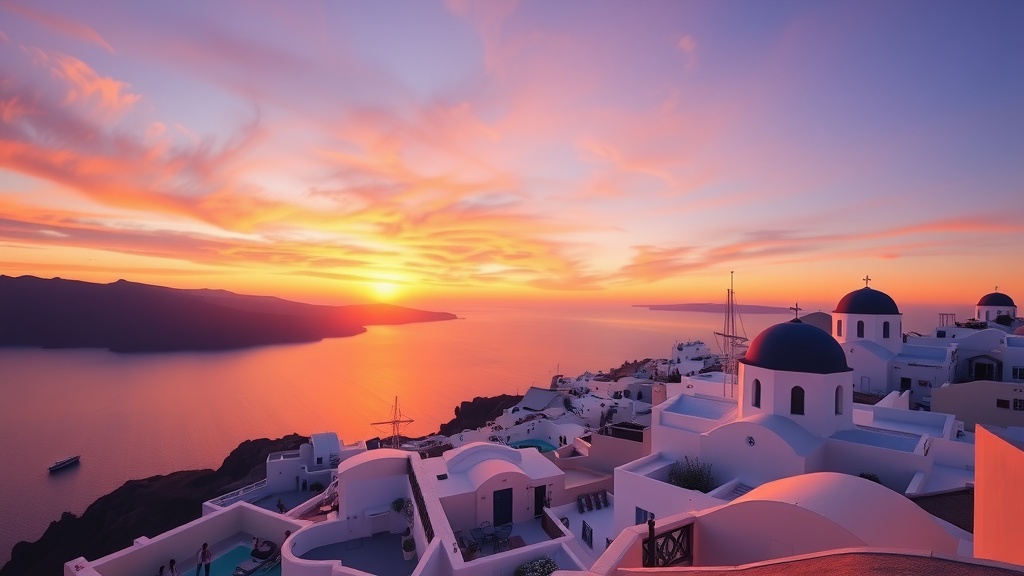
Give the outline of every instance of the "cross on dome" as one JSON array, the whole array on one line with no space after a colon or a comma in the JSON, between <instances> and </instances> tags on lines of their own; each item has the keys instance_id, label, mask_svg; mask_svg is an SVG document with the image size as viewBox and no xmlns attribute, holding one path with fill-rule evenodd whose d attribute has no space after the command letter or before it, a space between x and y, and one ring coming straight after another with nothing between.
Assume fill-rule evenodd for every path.
<instances>
[{"instance_id":1,"label":"cross on dome","mask_svg":"<svg viewBox=\"0 0 1024 576\"><path fill-rule=\"evenodd\" d=\"M803 309L799 307L798 302L796 302L794 307L789 307L789 311L790 310L794 311L795 315L795 319L799 319L799 311Z\"/></svg>"},{"instance_id":2,"label":"cross on dome","mask_svg":"<svg viewBox=\"0 0 1024 576\"><path fill-rule=\"evenodd\" d=\"M867 275L866 274L865 278L861 279L865 281L865 287L868 287L868 285L871 280L871 278Z\"/></svg>"}]
</instances>

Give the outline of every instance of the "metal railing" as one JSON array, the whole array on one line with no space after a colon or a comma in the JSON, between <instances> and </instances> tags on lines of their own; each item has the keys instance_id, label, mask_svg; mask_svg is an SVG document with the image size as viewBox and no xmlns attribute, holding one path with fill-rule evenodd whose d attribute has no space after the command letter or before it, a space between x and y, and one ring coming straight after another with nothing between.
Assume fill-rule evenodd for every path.
<instances>
[{"instance_id":1,"label":"metal railing","mask_svg":"<svg viewBox=\"0 0 1024 576\"><path fill-rule=\"evenodd\" d=\"M210 503L219 506L224 506L229 501L243 496L251 492L261 489L267 485L267 480L264 479L210 500Z\"/></svg>"}]
</instances>

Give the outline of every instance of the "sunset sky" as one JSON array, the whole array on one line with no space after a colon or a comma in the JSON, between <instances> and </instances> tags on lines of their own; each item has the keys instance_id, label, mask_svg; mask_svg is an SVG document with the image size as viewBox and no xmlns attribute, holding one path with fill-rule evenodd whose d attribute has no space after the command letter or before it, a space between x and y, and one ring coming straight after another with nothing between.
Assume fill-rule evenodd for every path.
<instances>
[{"instance_id":1,"label":"sunset sky","mask_svg":"<svg viewBox=\"0 0 1024 576\"><path fill-rule=\"evenodd\" d=\"M455 301L682 302L721 300L733 269L748 303L836 302L870 273L873 285L903 302L972 302L995 287L1024 302L1024 1L863 1L415 2L63 2L0 1L0 273L111 282L119 278L178 287L209 287L335 304L378 299L423 306Z\"/></svg>"}]
</instances>

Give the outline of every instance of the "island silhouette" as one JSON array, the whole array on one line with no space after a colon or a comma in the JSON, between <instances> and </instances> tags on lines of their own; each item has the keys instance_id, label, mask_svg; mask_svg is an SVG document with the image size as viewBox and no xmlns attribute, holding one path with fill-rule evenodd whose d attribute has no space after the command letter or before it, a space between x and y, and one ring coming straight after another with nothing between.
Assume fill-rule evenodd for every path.
<instances>
[{"instance_id":1,"label":"island silhouette","mask_svg":"<svg viewBox=\"0 0 1024 576\"><path fill-rule=\"evenodd\" d=\"M266 296L243 295L223 290L199 289L179 289L120 280L106 284L56 278L46 279L30 276L13 277L0 275L0 346L58 348L98 347L117 352L143 352L223 350L274 344L314 342L326 338L352 336L364 332L369 325L388 325L456 319L452 313L426 311L385 304L333 306L307 304Z\"/></svg>"}]
</instances>

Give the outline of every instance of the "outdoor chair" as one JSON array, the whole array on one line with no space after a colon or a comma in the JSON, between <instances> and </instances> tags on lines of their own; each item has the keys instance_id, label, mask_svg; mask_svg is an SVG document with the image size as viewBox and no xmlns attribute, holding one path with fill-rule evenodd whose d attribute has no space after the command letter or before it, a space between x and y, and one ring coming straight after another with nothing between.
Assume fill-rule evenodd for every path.
<instances>
[{"instance_id":1,"label":"outdoor chair","mask_svg":"<svg viewBox=\"0 0 1024 576\"><path fill-rule=\"evenodd\" d=\"M470 532L473 538L478 544L482 544L485 540L485 536L482 529L478 527L479 528L473 528Z\"/></svg>"},{"instance_id":2,"label":"outdoor chair","mask_svg":"<svg viewBox=\"0 0 1024 576\"><path fill-rule=\"evenodd\" d=\"M508 548L509 544L508 540L513 528L512 524L506 524L495 528L494 539L494 551L497 552Z\"/></svg>"}]
</instances>

